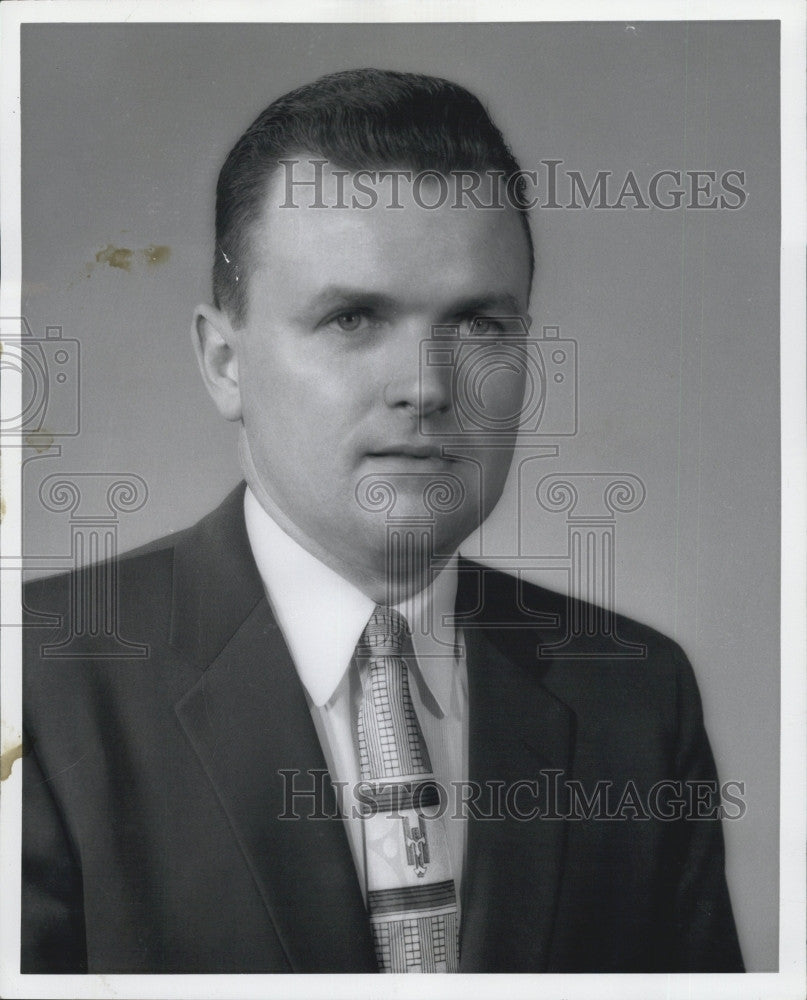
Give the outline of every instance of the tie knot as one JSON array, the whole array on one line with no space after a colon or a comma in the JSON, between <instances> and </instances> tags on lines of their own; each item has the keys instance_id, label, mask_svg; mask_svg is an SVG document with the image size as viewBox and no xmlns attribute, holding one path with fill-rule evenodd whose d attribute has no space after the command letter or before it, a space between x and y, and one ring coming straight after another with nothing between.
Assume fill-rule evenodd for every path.
<instances>
[{"instance_id":1,"label":"tie knot","mask_svg":"<svg viewBox=\"0 0 807 1000\"><path fill-rule=\"evenodd\" d=\"M364 653L369 656L384 655L400 655L404 641L410 630L406 618L393 608L377 604L362 634L360 645L364 647Z\"/></svg>"}]
</instances>

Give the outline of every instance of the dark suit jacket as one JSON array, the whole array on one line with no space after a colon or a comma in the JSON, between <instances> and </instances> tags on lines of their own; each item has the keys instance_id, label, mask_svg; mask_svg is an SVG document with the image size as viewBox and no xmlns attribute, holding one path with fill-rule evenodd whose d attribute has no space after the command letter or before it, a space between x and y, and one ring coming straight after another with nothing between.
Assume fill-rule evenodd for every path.
<instances>
[{"instance_id":1,"label":"dark suit jacket","mask_svg":"<svg viewBox=\"0 0 807 1000\"><path fill-rule=\"evenodd\" d=\"M286 820L282 769L326 769L297 672L266 599L247 541L242 510L243 485L199 525L118 560L118 635L148 647L148 657L132 659L82 655L74 639L70 658L42 656L42 646L59 640L54 628L26 628L24 708L28 754L24 762L22 966L23 972L377 972L370 930L341 819ZM462 562L458 602L468 649L470 778L489 788L530 781L513 801L523 813L538 804L540 818L470 819L462 890L461 971L742 971L725 879L720 821L632 818L629 806L619 818L567 818L571 777L591 796L598 781L612 782L615 797L631 786L644 797L658 780L715 779L692 668L668 638L623 618L617 622L622 638L647 647L645 658L590 659L598 638L571 658L537 650L564 637L569 611L566 598ZM70 577L35 582L27 589L27 609L70 617ZM326 812L334 813L332 787L324 780ZM86 652L98 651L98 638L86 641Z\"/></svg>"}]
</instances>

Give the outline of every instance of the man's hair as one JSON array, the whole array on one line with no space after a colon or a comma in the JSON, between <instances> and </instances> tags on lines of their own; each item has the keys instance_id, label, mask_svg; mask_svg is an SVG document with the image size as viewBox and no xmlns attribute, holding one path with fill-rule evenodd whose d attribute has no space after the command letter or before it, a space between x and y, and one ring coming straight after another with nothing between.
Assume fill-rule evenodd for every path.
<instances>
[{"instance_id":1,"label":"man's hair","mask_svg":"<svg viewBox=\"0 0 807 1000\"><path fill-rule=\"evenodd\" d=\"M432 170L448 176L453 171L500 171L508 178L518 175L508 190L522 219L528 243L531 274L534 262L534 249L523 196L524 181L515 157L480 101L464 87L437 77L367 68L333 73L292 91L276 100L260 114L231 150L219 174L216 199L216 243L213 268L213 304L226 311L237 327L246 319L252 231L263 210L267 186L280 160L304 153L323 158L336 167L353 171L388 169Z\"/></svg>"}]
</instances>

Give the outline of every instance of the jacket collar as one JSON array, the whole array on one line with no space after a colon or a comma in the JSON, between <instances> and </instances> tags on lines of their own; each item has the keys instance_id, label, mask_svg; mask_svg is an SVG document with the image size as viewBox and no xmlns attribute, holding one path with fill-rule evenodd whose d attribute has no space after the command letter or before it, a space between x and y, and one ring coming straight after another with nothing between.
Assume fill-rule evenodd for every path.
<instances>
[{"instance_id":1,"label":"jacket collar","mask_svg":"<svg viewBox=\"0 0 807 1000\"><path fill-rule=\"evenodd\" d=\"M191 662L207 667L221 651L264 596L263 586L249 546L244 523L243 506L245 484L241 483L226 498L221 505L180 536L175 545L170 643Z\"/></svg>"},{"instance_id":2,"label":"jacket collar","mask_svg":"<svg viewBox=\"0 0 807 1000\"><path fill-rule=\"evenodd\" d=\"M178 540L175 550L171 643L203 673L174 709L217 794L293 971L376 971L368 920L341 819L279 820L288 807L289 780L306 789L321 780L323 813L336 818L335 800L316 732L292 659L268 604L245 532L242 483L216 510ZM550 773L569 770L573 745L573 713L545 687L536 653L543 627L556 625L560 599L543 591L550 612L541 618L525 611L518 580L461 559L456 621L465 631L469 687L469 778L485 788L497 783L537 782L538 808L546 815ZM463 882L461 971L533 971L547 967L562 869L566 824L557 819L489 820L469 819L467 860ZM536 803L527 792L517 803L527 807Z\"/></svg>"},{"instance_id":3,"label":"jacket collar","mask_svg":"<svg viewBox=\"0 0 807 1000\"><path fill-rule=\"evenodd\" d=\"M563 613L564 600L560 595L534 588L529 602L525 600L524 585L515 578L466 561L462 563L457 611L466 639L469 692L469 779L484 790L480 802L501 817L468 820L467 861L462 890L461 971L535 972L547 970L563 869L567 824L560 819L567 807L564 778L569 776L574 744L574 714L543 683L544 672L552 666L549 658L538 659L538 647ZM504 800L494 807L494 788L501 787ZM539 602L541 612L526 610Z\"/></svg>"},{"instance_id":4,"label":"jacket collar","mask_svg":"<svg viewBox=\"0 0 807 1000\"><path fill-rule=\"evenodd\" d=\"M350 850L310 712L287 647L269 607L249 546L243 520L243 484L214 512L185 534L176 545L171 641L186 658L196 662L204 672L174 707L181 725L212 784L293 972L377 972L369 925ZM317 786L318 817L298 819L309 815L315 799L304 794L294 797L292 791L310 791Z\"/></svg>"},{"instance_id":5,"label":"jacket collar","mask_svg":"<svg viewBox=\"0 0 807 1000\"><path fill-rule=\"evenodd\" d=\"M315 705L322 706L331 698L349 668L358 642L375 607L375 601L308 551L285 531L262 506L248 486L244 502L244 514L251 552L257 564L270 604L292 654L300 678ZM427 588L398 605L397 609L406 619L410 627L420 682L426 686L445 715L449 707L452 687L452 671L445 668L446 651L452 649L455 639L454 625L443 625L443 617L450 619L454 613L456 590L456 561L454 557Z\"/></svg>"}]
</instances>

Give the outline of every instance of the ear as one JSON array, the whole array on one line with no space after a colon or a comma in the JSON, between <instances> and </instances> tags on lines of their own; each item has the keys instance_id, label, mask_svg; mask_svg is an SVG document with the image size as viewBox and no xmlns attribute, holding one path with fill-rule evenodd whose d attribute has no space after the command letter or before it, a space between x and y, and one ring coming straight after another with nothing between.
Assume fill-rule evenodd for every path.
<instances>
[{"instance_id":1,"label":"ear","mask_svg":"<svg viewBox=\"0 0 807 1000\"><path fill-rule=\"evenodd\" d=\"M217 408L225 419L232 421L241 419L242 412L238 371L238 338L226 313L210 305L202 304L195 311L191 334L196 355L203 381Z\"/></svg>"}]
</instances>

